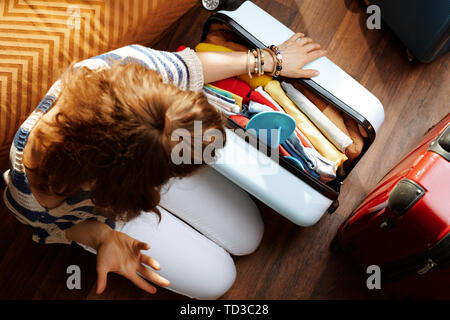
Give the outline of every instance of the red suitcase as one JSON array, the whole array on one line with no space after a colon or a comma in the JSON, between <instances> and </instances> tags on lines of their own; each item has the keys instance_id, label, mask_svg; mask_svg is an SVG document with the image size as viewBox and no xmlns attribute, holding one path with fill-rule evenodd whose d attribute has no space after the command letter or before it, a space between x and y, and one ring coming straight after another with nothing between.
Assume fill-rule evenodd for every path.
<instances>
[{"instance_id":1,"label":"red suitcase","mask_svg":"<svg viewBox=\"0 0 450 320\"><path fill-rule=\"evenodd\" d=\"M354 212L340 227L332 244L332 249L346 249L361 264L366 268L370 265L380 266L382 289L390 289L397 297L450 299L450 124L450 113L442 121L429 130L417 147L386 175L368 195Z\"/></svg>"}]
</instances>

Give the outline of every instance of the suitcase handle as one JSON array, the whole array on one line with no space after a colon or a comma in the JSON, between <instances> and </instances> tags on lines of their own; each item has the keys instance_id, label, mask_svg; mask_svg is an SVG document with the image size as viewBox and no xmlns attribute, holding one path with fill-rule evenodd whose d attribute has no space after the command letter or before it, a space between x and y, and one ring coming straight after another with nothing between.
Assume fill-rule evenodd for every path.
<instances>
[{"instance_id":1,"label":"suitcase handle","mask_svg":"<svg viewBox=\"0 0 450 320\"><path fill-rule=\"evenodd\" d=\"M412 180L408 179L401 179L397 184L392 190L390 194L389 193L388 205L391 211L397 216L401 216L406 213L409 209L423 197L425 193L425 189L418 184Z\"/></svg>"},{"instance_id":2,"label":"suitcase handle","mask_svg":"<svg viewBox=\"0 0 450 320\"><path fill-rule=\"evenodd\" d=\"M446 159L448 161L450 161L450 124L430 145L428 149L428 151L434 152L440 155Z\"/></svg>"}]
</instances>

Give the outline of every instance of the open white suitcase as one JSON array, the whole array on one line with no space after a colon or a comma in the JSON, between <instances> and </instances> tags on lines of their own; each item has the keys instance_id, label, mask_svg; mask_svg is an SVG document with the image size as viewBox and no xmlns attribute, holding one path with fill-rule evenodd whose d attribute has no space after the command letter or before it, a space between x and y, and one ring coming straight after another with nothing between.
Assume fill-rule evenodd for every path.
<instances>
[{"instance_id":1,"label":"open white suitcase","mask_svg":"<svg viewBox=\"0 0 450 320\"><path fill-rule=\"evenodd\" d=\"M310 226L314 224L327 212L334 212L338 205L337 199L340 187L346 176L338 178L331 183L326 184L306 173L286 160L282 156L278 161L274 161L251 145L241 136L227 129L227 145L218 153L217 160L212 166L217 171L294 223L301 226ZM376 133L384 120L384 112L382 104L376 97L340 68L326 57L322 57L305 66L305 69L312 68L320 71L320 75L311 79L297 79L304 85L326 100L345 114L355 120L366 133L367 137L362 152L355 162L359 161L375 139ZM250 1L245 1L240 7L232 11L220 11L212 15L208 20L204 28L203 39L207 36L211 23L218 22L224 23L230 28L250 46L263 48L273 44L279 45L292 36L294 32ZM253 161L235 161L239 159L248 159L250 155ZM230 120L231 127L237 127L237 124ZM346 172L347 176L351 169Z\"/></svg>"}]
</instances>

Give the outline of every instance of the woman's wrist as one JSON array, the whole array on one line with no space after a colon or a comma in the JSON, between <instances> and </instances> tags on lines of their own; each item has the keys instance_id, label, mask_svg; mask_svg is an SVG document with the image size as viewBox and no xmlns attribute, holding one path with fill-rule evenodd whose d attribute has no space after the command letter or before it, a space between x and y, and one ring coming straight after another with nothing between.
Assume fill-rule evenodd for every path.
<instances>
[{"instance_id":1,"label":"woman's wrist","mask_svg":"<svg viewBox=\"0 0 450 320\"><path fill-rule=\"evenodd\" d=\"M94 249L98 250L99 247L104 243L115 233L115 230L111 229L110 227L103 223L99 222L102 226L98 228L98 234L96 231L96 233L93 240Z\"/></svg>"},{"instance_id":2,"label":"woman's wrist","mask_svg":"<svg viewBox=\"0 0 450 320\"><path fill-rule=\"evenodd\" d=\"M270 50L266 48L263 50L265 62L264 67L264 72L271 75L273 71L274 65L275 63L273 55L268 51Z\"/></svg>"},{"instance_id":3,"label":"woman's wrist","mask_svg":"<svg viewBox=\"0 0 450 320\"><path fill-rule=\"evenodd\" d=\"M105 224L99 221L90 219L79 223L66 230L66 237L68 240L77 242L90 247L97 250L101 244L105 242L111 235L115 231Z\"/></svg>"}]
</instances>

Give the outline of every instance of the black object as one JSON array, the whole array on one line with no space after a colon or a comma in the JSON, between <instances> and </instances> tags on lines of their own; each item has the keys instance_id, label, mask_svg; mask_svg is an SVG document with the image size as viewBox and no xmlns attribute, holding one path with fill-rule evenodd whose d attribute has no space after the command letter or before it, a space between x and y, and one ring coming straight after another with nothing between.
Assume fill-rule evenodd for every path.
<instances>
[{"instance_id":1,"label":"black object","mask_svg":"<svg viewBox=\"0 0 450 320\"><path fill-rule=\"evenodd\" d=\"M388 205L391 210L395 215L400 216L404 214L416 203L424 196L425 190L420 185L413 181L409 179L401 179L397 184L392 190L390 194L389 193Z\"/></svg>"},{"instance_id":2,"label":"black object","mask_svg":"<svg viewBox=\"0 0 450 320\"><path fill-rule=\"evenodd\" d=\"M423 62L430 62L449 51L450 44L449 39L450 31L449 27L450 23L450 4L448 0L370 0L370 4L380 6L381 18L392 30L408 49L411 54L419 60Z\"/></svg>"},{"instance_id":3,"label":"black object","mask_svg":"<svg viewBox=\"0 0 450 320\"><path fill-rule=\"evenodd\" d=\"M7 185L5 180L4 179L3 175L0 175L0 190L4 190L5 189Z\"/></svg>"},{"instance_id":4,"label":"black object","mask_svg":"<svg viewBox=\"0 0 450 320\"><path fill-rule=\"evenodd\" d=\"M428 149L428 150L436 153L440 155L446 159L448 161L450 161L450 126L446 128L446 129L440 136L431 143Z\"/></svg>"},{"instance_id":5,"label":"black object","mask_svg":"<svg viewBox=\"0 0 450 320\"><path fill-rule=\"evenodd\" d=\"M209 11L218 11L223 9L229 11L231 11L237 9L242 3L246 1L247 0L202 0L202 4L205 9Z\"/></svg>"}]
</instances>

